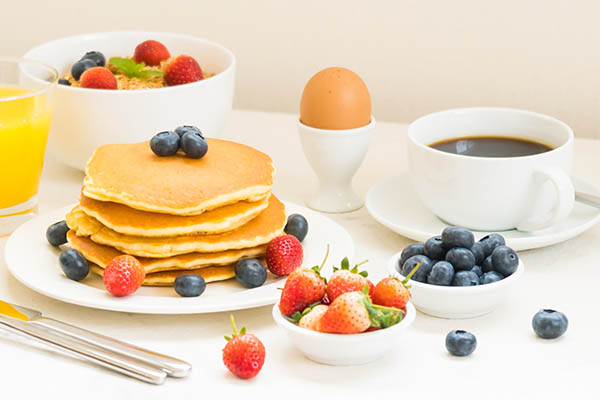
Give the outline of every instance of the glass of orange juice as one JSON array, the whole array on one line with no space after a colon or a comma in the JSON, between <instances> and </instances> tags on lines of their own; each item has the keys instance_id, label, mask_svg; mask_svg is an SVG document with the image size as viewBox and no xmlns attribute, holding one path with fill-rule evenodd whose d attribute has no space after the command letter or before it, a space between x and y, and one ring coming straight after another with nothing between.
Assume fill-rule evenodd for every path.
<instances>
[{"instance_id":1,"label":"glass of orange juice","mask_svg":"<svg viewBox=\"0 0 600 400\"><path fill-rule=\"evenodd\" d=\"M40 62L22 59L0 59L0 236L9 234L37 211L37 194L51 119L54 92L58 79L58 74L55 69Z\"/></svg>"}]
</instances>

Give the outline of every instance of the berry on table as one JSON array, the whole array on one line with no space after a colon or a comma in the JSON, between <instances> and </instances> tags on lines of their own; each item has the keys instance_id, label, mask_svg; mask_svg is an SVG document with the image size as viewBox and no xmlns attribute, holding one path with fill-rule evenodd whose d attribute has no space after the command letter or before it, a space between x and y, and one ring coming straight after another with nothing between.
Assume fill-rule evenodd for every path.
<instances>
[{"instance_id":1,"label":"berry on table","mask_svg":"<svg viewBox=\"0 0 600 400\"><path fill-rule=\"evenodd\" d=\"M112 72L108 69L104 67L94 67L89 69L88 69L82 74L80 79L81 87L84 88L98 89L115 90L118 88L116 79Z\"/></svg>"},{"instance_id":2,"label":"berry on table","mask_svg":"<svg viewBox=\"0 0 600 400\"><path fill-rule=\"evenodd\" d=\"M285 233L290 234L294 236L301 242L303 241L306 236L308 232L308 223L305 217L299 214L291 214L288 218L286 224L284 228Z\"/></svg>"},{"instance_id":3,"label":"berry on table","mask_svg":"<svg viewBox=\"0 0 600 400\"><path fill-rule=\"evenodd\" d=\"M427 278L427 283L435 285L444 286L450 286L452 282L455 272L452 264L446 261L440 261L434 264Z\"/></svg>"},{"instance_id":4,"label":"berry on table","mask_svg":"<svg viewBox=\"0 0 600 400\"><path fill-rule=\"evenodd\" d=\"M88 275L89 271L89 265L87 261L77 250L73 249L67 249L60 254L59 259L60 266L67 278L77 281L81 281L83 279Z\"/></svg>"},{"instance_id":5,"label":"berry on table","mask_svg":"<svg viewBox=\"0 0 600 400\"><path fill-rule=\"evenodd\" d=\"M61 78L58 80L58 84L67 86L71 86L71 82L67 79L63 78Z\"/></svg>"},{"instance_id":6,"label":"berry on table","mask_svg":"<svg viewBox=\"0 0 600 400\"><path fill-rule=\"evenodd\" d=\"M86 52L86 54L80 59L82 60L86 59L94 62L96 66L103 67L105 66L106 62L105 56L100 52L98 51L89 51L91 52Z\"/></svg>"},{"instance_id":7,"label":"berry on table","mask_svg":"<svg viewBox=\"0 0 600 400\"><path fill-rule=\"evenodd\" d=\"M427 282L427 278L433 266L433 261L424 255L416 255L411 257L404 263L400 272L405 278L410 274L413 269L419 265L419 267L416 271L412 277L412 279L419 282L425 283Z\"/></svg>"},{"instance_id":8,"label":"berry on table","mask_svg":"<svg viewBox=\"0 0 600 400\"><path fill-rule=\"evenodd\" d=\"M136 46L134 51L133 60L137 63L144 63L149 66L158 66L161 62L166 60L170 58L170 54L168 50L165 45L157 41L153 40L148 40L141 43Z\"/></svg>"},{"instance_id":9,"label":"berry on table","mask_svg":"<svg viewBox=\"0 0 600 400\"><path fill-rule=\"evenodd\" d=\"M54 223L47 228L46 234L46 238L49 243L53 246L59 246L67 242L67 232L69 231L69 227L67 225L65 220Z\"/></svg>"},{"instance_id":10,"label":"berry on table","mask_svg":"<svg viewBox=\"0 0 600 400\"><path fill-rule=\"evenodd\" d=\"M181 139L181 148L188 158L199 159L203 157L207 153L208 149L208 143L200 131L196 132L188 131L182 135Z\"/></svg>"},{"instance_id":11,"label":"berry on table","mask_svg":"<svg viewBox=\"0 0 600 400\"><path fill-rule=\"evenodd\" d=\"M266 251L267 267L272 273L278 276L284 276L289 274L302 265L303 257L303 249L301 244L295 236L289 235L284 235L275 238L269 243Z\"/></svg>"},{"instance_id":12,"label":"berry on table","mask_svg":"<svg viewBox=\"0 0 600 400\"><path fill-rule=\"evenodd\" d=\"M443 260L445 256L447 249L443 246L443 242L442 237L438 235L428 239L424 244L424 254L433 260Z\"/></svg>"},{"instance_id":13,"label":"berry on table","mask_svg":"<svg viewBox=\"0 0 600 400\"><path fill-rule=\"evenodd\" d=\"M404 264L410 257L417 255L425 255L424 244L420 242L411 244L404 248L401 254L398 264L398 269L400 272Z\"/></svg>"},{"instance_id":14,"label":"berry on table","mask_svg":"<svg viewBox=\"0 0 600 400\"><path fill-rule=\"evenodd\" d=\"M197 274L182 274L177 277L174 282L174 289L176 293L183 297L195 297L200 296L204 292L206 287L206 283L204 279L201 275Z\"/></svg>"},{"instance_id":15,"label":"berry on table","mask_svg":"<svg viewBox=\"0 0 600 400\"><path fill-rule=\"evenodd\" d=\"M568 327L568 319L564 313L550 309L542 309L535 314L532 320L532 325L535 332L539 337L546 339L554 339L563 335L566 331Z\"/></svg>"},{"instance_id":16,"label":"berry on table","mask_svg":"<svg viewBox=\"0 0 600 400\"><path fill-rule=\"evenodd\" d=\"M455 273L454 277L451 284L453 286L475 286L480 284L480 280L478 276L474 272L470 271L462 270L464 271L459 271Z\"/></svg>"},{"instance_id":17,"label":"berry on table","mask_svg":"<svg viewBox=\"0 0 600 400\"><path fill-rule=\"evenodd\" d=\"M73 65L71 69L71 74L74 79L78 81L83 73L87 70L93 68L97 66L95 62L91 60L87 59L83 59L73 64Z\"/></svg>"},{"instance_id":18,"label":"berry on table","mask_svg":"<svg viewBox=\"0 0 600 400\"><path fill-rule=\"evenodd\" d=\"M453 330L447 334L445 342L446 347L449 353L455 356L463 357L473 353L477 345L477 341L475 336L471 333L463 330Z\"/></svg>"},{"instance_id":19,"label":"berry on table","mask_svg":"<svg viewBox=\"0 0 600 400\"><path fill-rule=\"evenodd\" d=\"M469 249L460 247L456 247L451 249L446 253L445 260L451 263L456 270L469 270L475 266L475 257Z\"/></svg>"},{"instance_id":20,"label":"berry on table","mask_svg":"<svg viewBox=\"0 0 600 400\"><path fill-rule=\"evenodd\" d=\"M494 249L491 256L492 260L493 269L501 274L505 277L507 277L512 274L517 270L519 262L518 256L514 250L509 247L504 245L500 245Z\"/></svg>"},{"instance_id":21,"label":"berry on table","mask_svg":"<svg viewBox=\"0 0 600 400\"><path fill-rule=\"evenodd\" d=\"M261 341L254 335L246 332L246 328L243 326L238 335L233 315L230 317L233 330L233 335L230 337L225 336L227 343L222 352L222 360L227 369L235 375L243 379L248 379L257 375L264 364L266 353L265 348Z\"/></svg>"},{"instance_id":22,"label":"berry on table","mask_svg":"<svg viewBox=\"0 0 600 400\"><path fill-rule=\"evenodd\" d=\"M245 258L238 261L235 267L235 276L238 283L247 288L254 288L263 285L267 277L267 270L260 260L253 258Z\"/></svg>"},{"instance_id":23,"label":"berry on table","mask_svg":"<svg viewBox=\"0 0 600 400\"><path fill-rule=\"evenodd\" d=\"M201 68L195 59L188 55L179 55L168 62L164 76L165 83L170 86L178 85L195 82L203 79L203 73Z\"/></svg>"},{"instance_id":24,"label":"berry on table","mask_svg":"<svg viewBox=\"0 0 600 400\"><path fill-rule=\"evenodd\" d=\"M150 146L152 151L158 156L163 157L172 156L176 154L179 149L180 145L180 140L179 136L175 133L171 131L164 131L155 135L150 141Z\"/></svg>"},{"instance_id":25,"label":"berry on table","mask_svg":"<svg viewBox=\"0 0 600 400\"><path fill-rule=\"evenodd\" d=\"M494 232L493 234L488 235L479 240L479 242L484 250L484 254L486 257L491 255L494 249L499 246L505 245L505 240L503 236Z\"/></svg>"},{"instance_id":26,"label":"berry on table","mask_svg":"<svg viewBox=\"0 0 600 400\"><path fill-rule=\"evenodd\" d=\"M445 228L442 232L441 237L443 241L446 248L449 249L456 247L461 247L469 249L473 246L474 242L474 236L472 232L464 228L460 227L451 226Z\"/></svg>"},{"instance_id":27,"label":"berry on table","mask_svg":"<svg viewBox=\"0 0 600 400\"><path fill-rule=\"evenodd\" d=\"M139 262L135 257L128 255L122 255L116 257L107 264L104 270L103 280L106 288L110 293L118 297L127 296L137 291L142 284L145 278L145 271Z\"/></svg>"},{"instance_id":28,"label":"berry on table","mask_svg":"<svg viewBox=\"0 0 600 400\"><path fill-rule=\"evenodd\" d=\"M480 278L480 284L487 284L497 282L503 279L504 277L499 273L495 271L491 271L484 273Z\"/></svg>"}]
</instances>

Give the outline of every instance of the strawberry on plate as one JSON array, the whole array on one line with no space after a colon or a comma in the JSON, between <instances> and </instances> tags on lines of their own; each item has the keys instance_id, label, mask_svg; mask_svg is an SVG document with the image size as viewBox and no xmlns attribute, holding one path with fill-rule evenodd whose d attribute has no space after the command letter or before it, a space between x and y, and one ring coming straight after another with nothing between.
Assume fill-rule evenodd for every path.
<instances>
[{"instance_id":1,"label":"strawberry on plate","mask_svg":"<svg viewBox=\"0 0 600 400\"><path fill-rule=\"evenodd\" d=\"M347 292L362 291L365 286L369 286L370 288L369 281L365 278L368 275L366 271L358 271L359 266L366 262L366 260L356 265L350 270L348 258L344 258L341 263L341 268L334 267L334 272L329 279L327 290L327 294L330 301L334 301L340 295Z\"/></svg>"},{"instance_id":2,"label":"strawberry on plate","mask_svg":"<svg viewBox=\"0 0 600 400\"><path fill-rule=\"evenodd\" d=\"M170 58L170 54L168 50L165 45L160 42L153 40L147 40L137 45L134 52L133 60L138 64L143 62L147 65L152 66L158 66L161 62L166 60Z\"/></svg>"},{"instance_id":3,"label":"strawberry on plate","mask_svg":"<svg viewBox=\"0 0 600 400\"><path fill-rule=\"evenodd\" d=\"M186 55L180 55L168 61L166 68L164 79L167 85L171 86L184 84L198 81L203 79L203 72L200 66L193 57Z\"/></svg>"},{"instance_id":4,"label":"strawberry on plate","mask_svg":"<svg viewBox=\"0 0 600 400\"><path fill-rule=\"evenodd\" d=\"M238 335L232 314L230 317L233 329L233 333L232 337L225 337L227 343L222 352L222 357L225 367L235 375L243 379L248 379L257 375L261 369L264 363L266 353L265 348L261 341L254 335L246 332L246 328L243 326Z\"/></svg>"},{"instance_id":5,"label":"strawberry on plate","mask_svg":"<svg viewBox=\"0 0 600 400\"><path fill-rule=\"evenodd\" d=\"M114 90L118 88L116 79L112 72L107 68L97 66L99 67L93 67L84 71L80 78L80 83L82 88L107 89Z\"/></svg>"},{"instance_id":6,"label":"strawberry on plate","mask_svg":"<svg viewBox=\"0 0 600 400\"><path fill-rule=\"evenodd\" d=\"M137 291L142 284L145 278L145 271L139 262L135 257L128 255L122 255L116 257L107 264L104 270L103 277L103 281L106 288L110 293L118 297L127 296Z\"/></svg>"},{"instance_id":7,"label":"strawberry on plate","mask_svg":"<svg viewBox=\"0 0 600 400\"><path fill-rule=\"evenodd\" d=\"M303 257L303 249L301 244L295 236L291 235L283 235L273 239L268 245L266 252L267 268L268 266L269 271L278 276L284 276L289 274L302 265Z\"/></svg>"}]
</instances>

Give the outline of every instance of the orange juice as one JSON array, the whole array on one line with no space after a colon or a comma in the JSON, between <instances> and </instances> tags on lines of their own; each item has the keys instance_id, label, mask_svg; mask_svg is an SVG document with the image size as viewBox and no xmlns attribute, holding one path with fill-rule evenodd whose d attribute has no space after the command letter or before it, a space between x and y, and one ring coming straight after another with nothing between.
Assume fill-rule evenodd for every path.
<instances>
[{"instance_id":1,"label":"orange juice","mask_svg":"<svg viewBox=\"0 0 600 400\"><path fill-rule=\"evenodd\" d=\"M28 90L16 87L5 86L0 88L0 209L8 208L25 202L31 198L37 193L51 117L51 107L50 100L42 94L34 94Z\"/></svg>"}]
</instances>

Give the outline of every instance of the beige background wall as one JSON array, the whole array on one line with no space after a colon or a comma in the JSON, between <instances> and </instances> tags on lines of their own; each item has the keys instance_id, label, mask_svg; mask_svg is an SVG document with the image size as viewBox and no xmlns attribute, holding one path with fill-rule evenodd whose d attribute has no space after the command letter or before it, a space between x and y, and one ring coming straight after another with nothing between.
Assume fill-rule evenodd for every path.
<instances>
[{"instance_id":1,"label":"beige background wall","mask_svg":"<svg viewBox=\"0 0 600 400\"><path fill-rule=\"evenodd\" d=\"M232 49L238 59L238 68L235 107L296 112L302 88L313 73L326 66L339 65L351 68L364 78L372 93L374 114L378 120L409 121L422 114L450 107L481 105L513 106L550 114L564 120L573 127L577 135L600 138L600 2L593 0L495 0L372 0L307 0L195 1L171 0L153 1L112 0L90 1L83 0L19 1L1 0L0 56L18 56L37 43L77 33L126 29L161 30L192 34L217 41Z\"/></svg>"}]
</instances>

